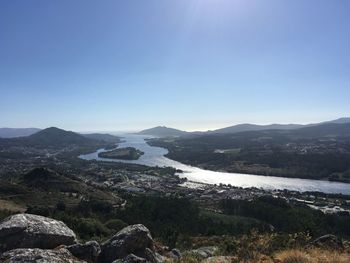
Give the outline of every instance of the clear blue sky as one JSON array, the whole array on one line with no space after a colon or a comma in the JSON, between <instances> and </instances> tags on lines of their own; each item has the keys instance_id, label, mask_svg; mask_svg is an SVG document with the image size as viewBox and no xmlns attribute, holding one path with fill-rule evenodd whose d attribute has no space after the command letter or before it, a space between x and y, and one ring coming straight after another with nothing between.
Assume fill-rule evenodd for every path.
<instances>
[{"instance_id":1,"label":"clear blue sky","mask_svg":"<svg viewBox=\"0 0 350 263\"><path fill-rule=\"evenodd\" d=\"M210 129L242 122L265 123L316 122L350 115L350 1L346 0L226 0L175 0L141 1L37 0L33 1L1 0L0 8L0 127L41 127L54 126L77 131L108 130L133 130L159 125L165 125L190 130Z\"/></svg>"}]
</instances>

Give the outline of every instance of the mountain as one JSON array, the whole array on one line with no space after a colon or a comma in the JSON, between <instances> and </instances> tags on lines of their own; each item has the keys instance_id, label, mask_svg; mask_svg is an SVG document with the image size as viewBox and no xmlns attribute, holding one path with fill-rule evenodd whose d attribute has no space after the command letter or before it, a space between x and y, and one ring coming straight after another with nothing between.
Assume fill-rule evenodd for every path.
<instances>
[{"instance_id":1,"label":"mountain","mask_svg":"<svg viewBox=\"0 0 350 263\"><path fill-rule=\"evenodd\" d=\"M171 137L188 136L192 135L194 136L198 135L215 134L228 134L244 132L262 131L273 130L286 130L284 131L301 129L303 128L314 127L326 124L345 124L350 123L350 117L346 117L333 120L319 123L307 124L304 125L300 124L274 124L264 125L250 124L248 123L235 125L223 128L205 132L188 132L172 128L169 128L164 126L160 126L149 129L143 130L137 134L156 136L157 137ZM336 126L333 128L337 129Z\"/></svg>"},{"instance_id":2,"label":"mountain","mask_svg":"<svg viewBox=\"0 0 350 263\"><path fill-rule=\"evenodd\" d=\"M145 135L149 135L159 137L176 137L186 135L188 134L188 132L172 128L170 128L163 126L159 126L157 127L156 127L144 130L138 133L138 134Z\"/></svg>"},{"instance_id":3,"label":"mountain","mask_svg":"<svg viewBox=\"0 0 350 263\"><path fill-rule=\"evenodd\" d=\"M33 144L42 145L55 146L59 146L80 145L87 145L91 143L92 139L89 139L79 134L75 133L71 131L66 131L55 127L51 127L46 129L45 129L38 132L32 135L27 137L27 141L32 143Z\"/></svg>"},{"instance_id":4,"label":"mountain","mask_svg":"<svg viewBox=\"0 0 350 263\"><path fill-rule=\"evenodd\" d=\"M341 118L334 120L318 123L308 124L304 125L298 124L273 124L267 125L245 124L240 124L215 130L211 131L208 131L209 134L216 133L220 134L233 133L249 131L253 131L274 130L293 130L297 129L317 126L325 124L343 124L350 123L350 118L344 117L346 118Z\"/></svg>"},{"instance_id":5,"label":"mountain","mask_svg":"<svg viewBox=\"0 0 350 263\"><path fill-rule=\"evenodd\" d=\"M325 123L313 126L301 128L296 130L290 131L291 134L294 135L302 137L313 137L318 138L316 137L335 136L350 136L350 123L334 123L328 122L330 123Z\"/></svg>"},{"instance_id":6,"label":"mountain","mask_svg":"<svg viewBox=\"0 0 350 263\"><path fill-rule=\"evenodd\" d=\"M293 129L275 129L263 130L249 131L237 132L232 134L226 133L221 133L205 134L208 136L220 138L231 138L234 134L236 138L257 138L261 137L272 138L275 142L282 138L297 139L305 139L329 137L350 137L350 123L334 123L328 122L315 125L308 125L301 128Z\"/></svg>"},{"instance_id":7,"label":"mountain","mask_svg":"<svg viewBox=\"0 0 350 263\"><path fill-rule=\"evenodd\" d=\"M87 138L96 140L101 141L115 143L121 142L120 137L108 134L92 133L94 134L80 134L83 136Z\"/></svg>"},{"instance_id":8,"label":"mountain","mask_svg":"<svg viewBox=\"0 0 350 263\"><path fill-rule=\"evenodd\" d=\"M29 136L35 133L40 131L40 129L36 128L0 128L0 138L11 138L20 137Z\"/></svg>"},{"instance_id":9,"label":"mountain","mask_svg":"<svg viewBox=\"0 0 350 263\"><path fill-rule=\"evenodd\" d=\"M296 129L304 127L304 125L294 124L277 124L265 125L245 124L238 124L240 125L236 125L211 131L207 132L210 133L222 133L220 134L227 133L235 133L249 131L273 130L287 130Z\"/></svg>"},{"instance_id":10,"label":"mountain","mask_svg":"<svg viewBox=\"0 0 350 263\"><path fill-rule=\"evenodd\" d=\"M101 144L101 141L96 140L87 138L79 134L70 131L66 131L55 127L51 127L40 131L36 133L26 137L10 138L0 138L0 146L5 147L18 146L42 148L60 148L72 146L95 146Z\"/></svg>"},{"instance_id":11,"label":"mountain","mask_svg":"<svg viewBox=\"0 0 350 263\"><path fill-rule=\"evenodd\" d=\"M324 122L322 123L332 123L341 124L350 123L350 117L342 117L344 118L340 118L335 120Z\"/></svg>"}]
</instances>

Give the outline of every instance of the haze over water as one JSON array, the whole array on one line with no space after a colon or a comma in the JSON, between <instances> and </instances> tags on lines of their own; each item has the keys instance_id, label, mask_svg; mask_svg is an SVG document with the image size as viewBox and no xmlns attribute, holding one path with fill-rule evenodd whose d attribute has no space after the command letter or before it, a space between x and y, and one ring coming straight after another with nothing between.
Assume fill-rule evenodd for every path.
<instances>
[{"instance_id":1,"label":"haze over water","mask_svg":"<svg viewBox=\"0 0 350 263\"><path fill-rule=\"evenodd\" d=\"M87 160L93 160L117 162L132 163L150 166L167 166L182 170L184 172L178 174L181 178L186 177L189 181L212 184L230 184L237 187L256 187L270 190L277 189L283 189L299 191L303 192L308 191L316 191L328 193L335 193L350 194L350 184L317 180L313 180L293 178L266 176L251 175L245 174L210 171L187 165L181 163L170 159L164 156L168 153L167 149L159 147L155 147L148 145L145 141L146 136L126 134L128 135L122 135L124 141L118 145L118 148L133 147L144 152L144 154L137 160L119 160L102 158L98 157L98 153L106 150L101 149L93 153L79 156L81 158Z\"/></svg>"}]
</instances>

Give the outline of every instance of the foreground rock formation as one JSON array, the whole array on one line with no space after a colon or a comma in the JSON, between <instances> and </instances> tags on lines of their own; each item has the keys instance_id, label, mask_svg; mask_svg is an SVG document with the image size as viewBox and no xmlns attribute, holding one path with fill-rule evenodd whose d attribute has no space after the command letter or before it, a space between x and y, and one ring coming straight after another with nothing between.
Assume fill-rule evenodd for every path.
<instances>
[{"instance_id":1,"label":"foreground rock formation","mask_svg":"<svg viewBox=\"0 0 350 263\"><path fill-rule=\"evenodd\" d=\"M128 256L129 254L133 254L145 258L147 255L146 248L153 249L153 240L149 231L145 226L141 225L133 225L127 227L123 229L102 245L102 252L100 256L100 262L111 262L117 259L123 258Z\"/></svg>"},{"instance_id":2,"label":"foreground rock formation","mask_svg":"<svg viewBox=\"0 0 350 263\"><path fill-rule=\"evenodd\" d=\"M28 214L18 214L7 218L0 223L0 253L0 262L52 262L56 263L71 262L109 263L114 262L126 263L141 262L160 263L164 261L163 257L154 251L154 242L149 230L144 225L131 225L121 230L110 239L101 245L95 241L90 241L84 244L80 244L76 242L76 236L72 230L66 226L63 222L40 216Z\"/></svg>"},{"instance_id":3,"label":"foreground rock formation","mask_svg":"<svg viewBox=\"0 0 350 263\"><path fill-rule=\"evenodd\" d=\"M170 249L154 242L150 232L144 225L138 224L125 227L108 240L102 244L95 241L91 241L84 243L77 243L76 237L73 231L62 222L45 217L28 214L18 214L7 218L0 223L0 263L17 263L21 262L32 263L121 263L161 263L165 262L220 263L243 262L237 255L219 256L220 249L216 246L208 246L181 252L177 249ZM289 262L336 262L346 263L350 262L349 250L350 246L342 240L333 235L325 235L309 243L306 250L290 250L280 251L274 255L256 254L255 259L248 262L280 263ZM319 258L321 261L309 261L310 258ZM157 254L156 249L162 254ZM252 252L249 247L248 253Z\"/></svg>"},{"instance_id":4,"label":"foreground rock formation","mask_svg":"<svg viewBox=\"0 0 350 263\"><path fill-rule=\"evenodd\" d=\"M17 248L34 248L51 249L61 245L71 245L77 242L75 233L62 222L41 216L28 214L16 214L4 220L0 225L0 251L6 251Z\"/></svg>"},{"instance_id":5,"label":"foreground rock formation","mask_svg":"<svg viewBox=\"0 0 350 263\"><path fill-rule=\"evenodd\" d=\"M16 249L8 251L4 253L0 256L0 262L12 263L25 262L42 262L59 263L68 262L77 263L81 263L86 262L73 257L71 253L67 249L63 248L51 250L47 250L35 248L22 248L20 249Z\"/></svg>"},{"instance_id":6,"label":"foreground rock formation","mask_svg":"<svg viewBox=\"0 0 350 263\"><path fill-rule=\"evenodd\" d=\"M99 256L101 252L101 248L98 242L96 241L90 241L83 244L75 244L67 247L68 250L76 257L80 259L86 260L88 262L97 262Z\"/></svg>"}]
</instances>

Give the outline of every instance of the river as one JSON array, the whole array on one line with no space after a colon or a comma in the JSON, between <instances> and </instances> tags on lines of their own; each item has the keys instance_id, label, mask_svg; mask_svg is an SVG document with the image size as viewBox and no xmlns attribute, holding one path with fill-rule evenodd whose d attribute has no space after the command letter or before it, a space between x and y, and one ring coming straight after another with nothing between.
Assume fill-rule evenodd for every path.
<instances>
[{"instance_id":1,"label":"river","mask_svg":"<svg viewBox=\"0 0 350 263\"><path fill-rule=\"evenodd\" d=\"M196 182L212 184L230 184L237 187L256 187L270 190L277 189L282 189L293 190L302 192L309 191L317 191L327 193L340 193L350 195L350 184L344 183L314 180L267 176L221 172L205 170L178 162L170 159L164 156L168 153L168 150L160 147L155 147L148 145L145 141L146 136L126 134L128 135L122 135L124 141L118 145L118 148L129 147L133 147L144 152L144 154L137 160L119 160L102 158L98 157L98 153L105 151L103 148L93 153L82 155L78 157L85 160L93 160L117 162L140 164L150 166L167 166L182 170L184 172L179 174L180 177L186 177L188 180Z\"/></svg>"}]
</instances>

